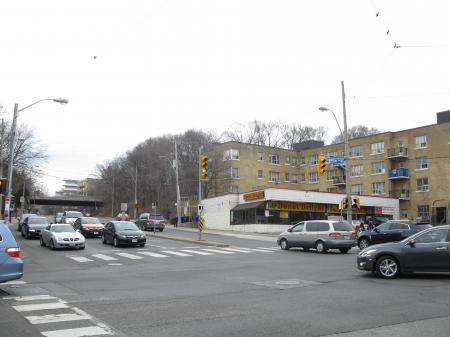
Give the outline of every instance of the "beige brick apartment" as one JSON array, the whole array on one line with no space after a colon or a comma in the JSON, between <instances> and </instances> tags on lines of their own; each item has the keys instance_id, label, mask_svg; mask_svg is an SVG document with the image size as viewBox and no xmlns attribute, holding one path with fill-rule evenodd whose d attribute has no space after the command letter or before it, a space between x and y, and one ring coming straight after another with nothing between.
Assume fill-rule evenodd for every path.
<instances>
[{"instance_id":1,"label":"beige brick apartment","mask_svg":"<svg viewBox=\"0 0 450 337\"><path fill-rule=\"evenodd\" d=\"M350 180L352 195L382 196L399 198L400 206L400 218L420 218L431 221L435 224L446 223L449 218L450 184L450 111L438 113L438 123L411 129L374 135L350 140L349 145L349 156ZM215 174L211 176L208 198L229 193L241 193L269 188L305 190L322 192L345 193L345 176L343 167L327 164L325 175L318 177L317 162L320 154L336 158L344 158L344 143L324 146L322 142L313 141L294 145L294 150L290 150L233 142L218 144L210 155L214 159Z\"/></svg>"}]
</instances>

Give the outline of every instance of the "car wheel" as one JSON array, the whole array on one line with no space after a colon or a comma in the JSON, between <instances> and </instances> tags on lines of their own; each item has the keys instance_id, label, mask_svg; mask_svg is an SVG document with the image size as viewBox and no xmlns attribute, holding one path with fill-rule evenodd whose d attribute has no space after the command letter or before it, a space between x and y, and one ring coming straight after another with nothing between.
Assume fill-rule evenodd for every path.
<instances>
[{"instance_id":1,"label":"car wheel","mask_svg":"<svg viewBox=\"0 0 450 337\"><path fill-rule=\"evenodd\" d=\"M370 244L369 240L367 238L363 238L359 240L358 243L359 248L362 250L368 247Z\"/></svg>"},{"instance_id":2,"label":"car wheel","mask_svg":"<svg viewBox=\"0 0 450 337\"><path fill-rule=\"evenodd\" d=\"M113 241L113 245L116 247L119 247L119 243L117 239L117 237L114 237Z\"/></svg>"},{"instance_id":3,"label":"car wheel","mask_svg":"<svg viewBox=\"0 0 450 337\"><path fill-rule=\"evenodd\" d=\"M79 249L81 250L85 249L85 246L80 246Z\"/></svg>"},{"instance_id":4,"label":"car wheel","mask_svg":"<svg viewBox=\"0 0 450 337\"><path fill-rule=\"evenodd\" d=\"M21 234L21 236L27 239L29 239L29 235L24 227L22 227Z\"/></svg>"},{"instance_id":5,"label":"car wheel","mask_svg":"<svg viewBox=\"0 0 450 337\"><path fill-rule=\"evenodd\" d=\"M102 243L105 244L107 243L106 239L104 235L102 235Z\"/></svg>"},{"instance_id":6,"label":"car wheel","mask_svg":"<svg viewBox=\"0 0 450 337\"><path fill-rule=\"evenodd\" d=\"M55 246L53 240L50 240L49 247L50 249L55 250Z\"/></svg>"},{"instance_id":7,"label":"car wheel","mask_svg":"<svg viewBox=\"0 0 450 337\"><path fill-rule=\"evenodd\" d=\"M400 268L399 264L396 259L391 256L381 256L383 257L379 258L376 264L376 272L377 276L382 277L380 278L390 279L398 277L400 273Z\"/></svg>"},{"instance_id":8,"label":"car wheel","mask_svg":"<svg viewBox=\"0 0 450 337\"><path fill-rule=\"evenodd\" d=\"M341 248L339 249L342 254L343 254L347 253L350 249L351 248Z\"/></svg>"},{"instance_id":9,"label":"car wheel","mask_svg":"<svg viewBox=\"0 0 450 337\"><path fill-rule=\"evenodd\" d=\"M45 243L41 235L40 240L40 246L45 247L46 247Z\"/></svg>"},{"instance_id":10,"label":"car wheel","mask_svg":"<svg viewBox=\"0 0 450 337\"><path fill-rule=\"evenodd\" d=\"M283 250L289 250L290 246L289 248L289 244L287 240L286 239L282 239L280 242L280 248Z\"/></svg>"},{"instance_id":11,"label":"car wheel","mask_svg":"<svg viewBox=\"0 0 450 337\"><path fill-rule=\"evenodd\" d=\"M327 250L324 243L322 242L324 241L318 241L315 246L318 253L322 253L320 254L326 253Z\"/></svg>"},{"instance_id":12,"label":"car wheel","mask_svg":"<svg viewBox=\"0 0 450 337\"><path fill-rule=\"evenodd\" d=\"M144 247L145 245L145 243L143 243L139 245L141 246L139 247Z\"/></svg>"},{"instance_id":13,"label":"car wheel","mask_svg":"<svg viewBox=\"0 0 450 337\"><path fill-rule=\"evenodd\" d=\"M163 232L163 229L159 229L160 232Z\"/></svg>"}]
</instances>

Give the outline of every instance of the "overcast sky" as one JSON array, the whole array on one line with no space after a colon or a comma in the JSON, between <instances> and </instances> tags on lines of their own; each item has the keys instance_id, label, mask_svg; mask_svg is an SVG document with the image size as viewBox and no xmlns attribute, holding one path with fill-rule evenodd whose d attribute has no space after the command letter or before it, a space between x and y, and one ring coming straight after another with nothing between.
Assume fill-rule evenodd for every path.
<instances>
[{"instance_id":1,"label":"overcast sky","mask_svg":"<svg viewBox=\"0 0 450 337\"><path fill-rule=\"evenodd\" d=\"M335 136L339 131L332 116L317 110L320 105L333 109L342 119L341 80L346 81L348 126L361 124L387 131L393 131L436 123L436 112L450 109L450 2L434 0L320 0L310 1L288 0L139 0L16 0L0 2L0 103L10 112L3 117L11 119L15 101L22 107L40 98L65 97L70 103L64 106L50 102L43 102L22 112L18 121L34 129L50 156L43 181L50 192L60 189L64 178L82 179L95 172L95 166L128 150L147 138L167 134L181 133L191 128L221 131L234 123L252 120L280 121L327 127L330 135Z\"/></svg>"}]
</instances>

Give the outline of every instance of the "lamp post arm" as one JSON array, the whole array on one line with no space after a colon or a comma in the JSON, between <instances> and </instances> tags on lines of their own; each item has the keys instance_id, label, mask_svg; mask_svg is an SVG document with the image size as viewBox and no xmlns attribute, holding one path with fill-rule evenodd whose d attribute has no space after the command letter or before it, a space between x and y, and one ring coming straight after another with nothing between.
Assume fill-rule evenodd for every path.
<instances>
[{"instance_id":1,"label":"lamp post arm","mask_svg":"<svg viewBox=\"0 0 450 337\"><path fill-rule=\"evenodd\" d=\"M51 100L51 101L54 99L50 99L46 98L48 99L42 99L34 102L24 107L17 110L17 114L18 113L26 109L43 101L46 101Z\"/></svg>"}]
</instances>

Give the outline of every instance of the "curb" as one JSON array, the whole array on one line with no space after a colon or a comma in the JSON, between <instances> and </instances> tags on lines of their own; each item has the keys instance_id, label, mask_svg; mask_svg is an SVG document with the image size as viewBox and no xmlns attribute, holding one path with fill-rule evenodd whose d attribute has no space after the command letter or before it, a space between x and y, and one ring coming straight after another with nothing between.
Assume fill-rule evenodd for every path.
<instances>
[{"instance_id":1,"label":"curb","mask_svg":"<svg viewBox=\"0 0 450 337\"><path fill-rule=\"evenodd\" d=\"M167 235L157 234L152 234L146 233L146 237L150 237L148 238L154 237L164 239L172 240L176 241L187 242L195 244L207 246L224 247L229 247L229 244L226 244L218 242L208 241L204 240L200 241L192 239L181 237Z\"/></svg>"}]
</instances>

